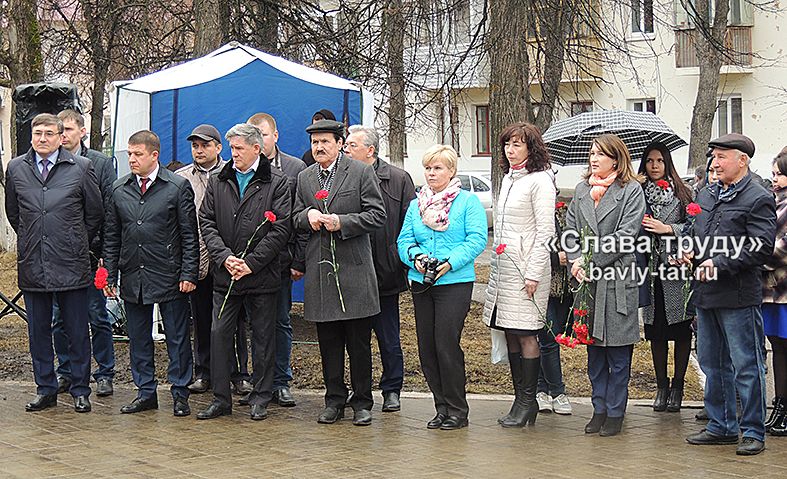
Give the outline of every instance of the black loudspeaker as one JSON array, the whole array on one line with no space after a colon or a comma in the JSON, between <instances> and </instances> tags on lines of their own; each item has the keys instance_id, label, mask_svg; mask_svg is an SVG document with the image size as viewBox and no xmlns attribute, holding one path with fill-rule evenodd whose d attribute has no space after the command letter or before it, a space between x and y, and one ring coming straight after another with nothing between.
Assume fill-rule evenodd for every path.
<instances>
[{"instance_id":1,"label":"black loudspeaker","mask_svg":"<svg viewBox=\"0 0 787 479\"><path fill-rule=\"evenodd\" d=\"M42 83L26 84L16 87L12 97L16 105L16 137L17 155L22 155L31 148L31 123L34 117L41 113L47 113L56 114L66 109L72 109L82 114L76 85L64 83L46 82Z\"/></svg>"}]
</instances>

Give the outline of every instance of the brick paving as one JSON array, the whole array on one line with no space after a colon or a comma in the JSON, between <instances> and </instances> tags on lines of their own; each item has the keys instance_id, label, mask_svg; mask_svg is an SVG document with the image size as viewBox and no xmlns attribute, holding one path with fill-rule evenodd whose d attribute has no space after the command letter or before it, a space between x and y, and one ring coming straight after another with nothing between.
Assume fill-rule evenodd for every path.
<instances>
[{"instance_id":1,"label":"brick paving","mask_svg":"<svg viewBox=\"0 0 787 479\"><path fill-rule=\"evenodd\" d=\"M315 420L322 406L322 397L315 391L294 391L299 405L293 409L271 406L268 420L251 422L247 407L236 406L232 416L198 422L193 415L208 403L210 395L192 395L192 417L173 418L170 394L164 387L159 390L160 410L122 416L118 409L136 395L132 389L117 389L113 398L93 398L93 413L76 414L69 395L61 395L58 407L37 413L25 413L23 404L32 398L35 390L33 383L0 382L0 478L68 477L73 478L258 478L277 477L310 478L424 477L561 478L733 478L738 477L787 478L787 438L768 438L765 453L747 459L734 455L734 446L688 446L683 437L702 428L693 418L696 409L685 409L679 414L655 413L643 402L631 402L622 435L610 438L585 435L582 430L592 411L587 399L576 400L574 416L539 415L536 426L522 429L501 429L495 420L508 410L510 399L474 395L470 401L470 427L457 431L426 430L425 422L433 416L432 400L425 395L408 394L403 397L403 410L398 413L381 413L379 392L372 426L356 428L348 417L334 425L318 425Z\"/></svg>"}]
</instances>

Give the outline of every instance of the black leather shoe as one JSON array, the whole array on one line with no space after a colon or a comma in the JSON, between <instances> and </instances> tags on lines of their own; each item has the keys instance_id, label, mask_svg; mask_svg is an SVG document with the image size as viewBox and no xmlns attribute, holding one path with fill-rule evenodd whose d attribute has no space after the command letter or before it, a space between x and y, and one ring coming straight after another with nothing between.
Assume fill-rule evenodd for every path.
<instances>
[{"instance_id":1,"label":"black leather shoe","mask_svg":"<svg viewBox=\"0 0 787 479\"><path fill-rule=\"evenodd\" d=\"M97 381L96 391L96 395L100 397L104 397L113 395L113 384L112 379L108 378L99 378Z\"/></svg>"},{"instance_id":2,"label":"black leather shoe","mask_svg":"<svg viewBox=\"0 0 787 479\"><path fill-rule=\"evenodd\" d=\"M584 431L587 434L594 434L599 433L607 418L607 415L604 413L596 413L594 412L591 419L587 425L585 426Z\"/></svg>"},{"instance_id":3,"label":"black leather shoe","mask_svg":"<svg viewBox=\"0 0 787 479\"><path fill-rule=\"evenodd\" d=\"M366 426L371 425L372 421L372 416L371 411L362 409L361 409L354 412L353 421L352 420L353 425L358 426Z\"/></svg>"},{"instance_id":4,"label":"black leather shoe","mask_svg":"<svg viewBox=\"0 0 787 479\"><path fill-rule=\"evenodd\" d=\"M209 389L210 385L208 379L198 378L188 386L189 391L193 393L199 394L204 393Z\"/></svg>"},{"instance_id":5,"label":"black leather shoe","mask_svg":"<svg viewBox=\"0 0 787 479\"><path fill-rule=\"evenodd\" d=\"M658 388L653 404L653 410L657 412L664 412L667 408L668 399L670 395L670 391L668 387Z\"/></svg>"},{"instance_id":6,"label":"black leather shoe","mask_svg":"<svg viewBox=\"0 0 787 479\"><path fill-rule=\"evenodd\" d=\"M57 394L61 394L69 391L70 389L71 383L70 379L63 377L58 377L58 385Z\"/></svg>"},{"instance_id":7,"label":"black leather shoe","mask_svg":"<svg viewBox=\"0 0 787 479\"><path fill-rule=\"evenodd\" d=\"M736 450L736 455L744 455L748 456L752 455L756 455L760 453L765 450L765 446L764 442L758 440L750 437L744 437L741 441Z\"/></svg>"},{"instance_id":8,"label":"black leather shoe","mask_svg":"<svg viewBox=\"0 0 787 479\"><path fill-rule=\"evenodd\" d=\"M255 404L251 406L250 414L251 419L257 421L266 419L268 416L268 412L266 407L259 404Z\"/></svg>"},{"instance_id":9,"label":"black leather shoe","mask_svg":"<svg viewBox=\"0 0 787 479\"><path fill-rule=\"evenodd\" d=\"M74 398L74 408L77 413L83 413L90 412L92 408L88 396L78 396Z\"/></svg>"},{"instance_id":10,"label":"black leather shoe","mask_svg":"<svg viewBox=\"0 0 787 479\"><path fill-rule=\"evenodd\" d=\"M344 417L344 410L339 408L330 407L326 407L323 411L319 416L317 422L321 424L332 424Z\"/></svg>"},{"instance_id":11,"label":"black leather shoe","mask_svg":"<svg viewBox=\"0 0 787 479\"><path fill-rule=\"evenodd\" d=\"M47 408L56 406L57 402L57 394L46 395L42 395L38 394L40 395L36 395L35 399L25 405L25 410L29 412L34 412L43 410Z\"/></svg>"},{"instance_id":12,"label":"black leather shoe","mask_svg":"<svg viewBox=\"0 0 787 479\"><path fill-rule=\"evenodd\" d=\"M706 429L702 429L700 432L687 437L686 440L689 444L696 445L729 445L738 443L738 435L724 436L716 435L709 433Z\"/></svg>"},{"instance_id":13,"label":"black leather shoe","mask_svg":"<svg viewBox=\"0 0 787 479\"><path fill-rule=\"evenodd\" d=\"M238 399L238 404L244 406L246 406L250 404L250 393L245 395L244 395Z\"/></svg>"},{"instance_id":14,"label":"black leather shoe","mask_svg":"<svg viewBox=\"0 0 787 479\"><path fill-rule=\"evenodd\" d=\"M288 387L284 387L273 392L273 402L283 407L293 407L297 405Z\"/></svg>"},{"instance_id":15,"label":"black leather shoe","mask_svg":"<svg viewBox=\"0 0 787 479\"><path fill-rule=\"evenodd\" d=\"M437 413L435 417L427 423L427 429L438 429L442 426L443 422L447 419L447 415L441 413Z\"/></svg>"},{"instance_id":16,"label":"black leather shoe","mask_svg":"<svg viewBox=\"0 0 787 479\"><path fill-rule=\"evenodd\" d=\"M399 392L393 391L391 392L383 393L383 401L382 412L391 412L400 411L401 407Z\"/></svg>"},{"instance_id":17,"label":"black leather shoe","mask_svg":"<svg viewBox=\"0 0 787 479\"><path fill-rule=\"evenodd\" d=\"M182 417L189 416L191 413L190 407L187 399L186 399L179 396L174 400L173 411L174 416L178 417Z\"/></svg>"},{"instance_id":18,"label":"black leather shoe","mask_svg":"<svg viewBox=\"0 0 787 479\"><path fill-rule=\"evenodd\" d=\"M624 417L622 416L620 417L607 417L604 423L599 432L599 436L605 437L614 436L620 433Z\"/></svg>"},{"instance_id":19,"label":"black leather shoe","mask_svg":"<svg viewBox=\"0 0 787 479\"><path fill-rule=\"evenodd\" d=\"M460 418L457 416L448 416L442 423L440 427L441 430L454 430L466 427L468 424L467 418Z\"/></svg>"},{"instance_id":20,"label":"black leather shoe","mask_svg":"<svg viewBox=\"0 0 787 479\"><path fill-rule=\"evenodd\" d=\"M127 405L122 407L120 411L124 414L129 414L142 412L148 410L158 409L157 395L155 393L148 398L143 399L139 397L135 398L131 403Z\"/></svg>"},{"instance_id":21,"label":"black leather shoe","mask_svg":"<svg viewBox=\"0 0 787 479\"><path fill-rule=\"evenodd\" d=\"M219 418L220 416L231 415L232 411L231 407L222 405L222 404L214 400L206 409L198 413L196 417L200 420Z\"/></svg>"},{"instance_id":22,"label":"black leather shoe","mask_svg":"<svg viewBox=\"0 0 787 479\"><path fill-rule=\"evenodd\" d=\"M232 381L232 385L233 393L237 395L243 395L248 394L252 392L253 388L252 384L248 380L242 379L244 380L240 380Z\"/></svg>"}]
</instances>

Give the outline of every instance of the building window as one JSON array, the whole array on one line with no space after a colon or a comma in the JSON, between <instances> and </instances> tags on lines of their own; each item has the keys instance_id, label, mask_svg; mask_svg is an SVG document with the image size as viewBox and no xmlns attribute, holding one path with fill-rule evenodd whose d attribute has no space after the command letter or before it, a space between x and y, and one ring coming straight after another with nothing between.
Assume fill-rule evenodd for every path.
<instances>
[{"instance_id":1,"label":"building window","mask_svg":"<svg viewBox=\"0 0 787 479\"><path fill-rule=\"evenodd\" d=\"M593 101L581 101L577 102L571 102L571 116L575 116L582 113L589 112L593 111Z\"/></svg>"},{"instance_id":2,"label":"building window","mask_svg":"<svg viewBox=\"0 0 787 479\"><path fill-rule=\"evenodd\" d=\"M739 97L731 97L719 101L716 114L717 134L720 136L730 133L743 133L742 124L742 99Z\"/></svg>"},{"instance_id":3,"label":"building window","mask_svg":"<svg viewBox=\"0 0 787 479\"><path fill-rule=\"evenodd\" d=\"M448 25L451 42L455 44L468 42L470 38L470 0L458 0L451 8L449 12L449 23Z\"/></svg>"},{"instance_id":4,"label":"building window","mask_svg":"<svg viewBox=\"0 0 787 479\"><path fill-rule=\"evenodd\" d=\"M654 33L653 0L632 0L631 4L632 14L632 32L637 33Z\"/></svg>"},{"instance_id":5,"label":"building window","mask_svg":"<svg viewBox=\"0 0 787 479\"><path fill-rule=\"evenodd\" d=\"M490 122L489 109L489 105L480 105L476 107L475 117L476 133L476 155L491 155Z\"/></svg>"},{"instance_id":6,"label":"building window","mask_svg":"<svg viewBox=\"0 0 787 479\"><path fill-rule=\"evenodd\" d=\"M644 99L642 100L637 100L631 101L631 110L638 112L648 112L656 114L656 103L655 99Z\"/></svg>"}]
</instances>

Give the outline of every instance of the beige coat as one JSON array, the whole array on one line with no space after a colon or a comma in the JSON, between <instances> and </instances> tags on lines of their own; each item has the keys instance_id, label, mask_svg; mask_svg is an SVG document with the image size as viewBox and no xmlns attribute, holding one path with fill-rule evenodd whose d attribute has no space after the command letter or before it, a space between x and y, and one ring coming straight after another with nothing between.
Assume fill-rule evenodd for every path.
<instances>
[{"instance_id":1,"label":"beige coat","mask_svg":"<svg viewBox=\"0 0 787 479\"><path fill-rule=\"evenodd\" d=\"M524 170L512 170L503 178L496 208L496 217L494 231L494 246L506 244L505 252L501 255L493 254L483 316L484 323L489 326L493 310L497 308L495 324L499 327L510 329L538 330L544 327L551 280L550 256L546 243L555 235L555 208L556 192L552 173L548 171L528 173ZM525 279L539 281L534 300L529 299L525 291L523 275Z\"/></svg>"}]
</instances>

